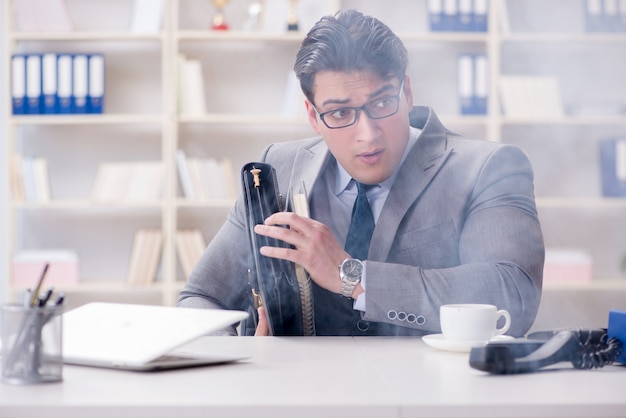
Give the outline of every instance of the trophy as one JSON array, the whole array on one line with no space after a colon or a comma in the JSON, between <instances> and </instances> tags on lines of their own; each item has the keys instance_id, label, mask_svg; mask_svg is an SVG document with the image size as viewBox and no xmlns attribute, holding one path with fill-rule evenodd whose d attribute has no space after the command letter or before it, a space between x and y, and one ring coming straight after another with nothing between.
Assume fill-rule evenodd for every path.
<instances>
[{"instance_id":1,"label":"trophy","mask_svg":"<svg viewBox=\"0 0 626 418\"><path fill-rule=\"evenodd\" d=\"M228 3L229 0L211 0L216 7L216 11L212 19L212 30L228 30L229 28L225 21L223 11L224 6Z\"/></svg>"},{"instance_id":2,"label":"trophy","mask_svg":"<svg viewBox=\"0 0 626 418\"><path fill-rule=\"evenodd\" d=\"M287 30L290 31L298 31L299 29L297 13L297 0L289 0L290 5L288 14L287 19Z\"/></svg>"}]
</instances>

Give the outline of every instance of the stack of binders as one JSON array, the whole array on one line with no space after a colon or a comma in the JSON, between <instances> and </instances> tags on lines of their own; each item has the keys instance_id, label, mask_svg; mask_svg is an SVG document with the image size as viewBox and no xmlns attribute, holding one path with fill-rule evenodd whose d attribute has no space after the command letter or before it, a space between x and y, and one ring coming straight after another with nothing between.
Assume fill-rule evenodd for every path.
<instances>
[{"instance_id":1,"label":"stack of binders","mask_svg":"<svg viewBox=\"0 0 626 418\"><path fill-rule=\"evenodd\" d=\"M105 64L103 54L66 54L44 53L42 54L16 54L12 55L11 78L12 110L14 115L69 114L96 114L103 113L104 98Z\"/></svg>"},{"instance_id":2,"label":"stack of binders","mask_svg":"<svg viewBox=\"0 0 626 418\"><path fill-rule=\"evenodd\" d=\"M488 25L488 0L427 0L427 7L430 29L432 32L447 31L474 32L486 32Z\"/></svg>"},{"instance_id":3,"label":"stack of binders","mask_svg":"<svg viewBox=\"0 0 626 418\"><path fill-rule=\"evenodd\" d=\"M585 10L585 28L587 32L618 33L622 33L626 32L626 1L622 0L584 0Z\"/></svg>"},{"instance_id":4,"label":"stack of binders","mask_svg":"<svg viewBox=\"0 0 626 418\"><path fill-rule=\"evenodd\" d=\"M488 89L488 64L486 54L478 53L480 54L459 54L457 61L457 88L460 106L460 114L465 115L487 115Z\"/></svg>"}]
</instances>

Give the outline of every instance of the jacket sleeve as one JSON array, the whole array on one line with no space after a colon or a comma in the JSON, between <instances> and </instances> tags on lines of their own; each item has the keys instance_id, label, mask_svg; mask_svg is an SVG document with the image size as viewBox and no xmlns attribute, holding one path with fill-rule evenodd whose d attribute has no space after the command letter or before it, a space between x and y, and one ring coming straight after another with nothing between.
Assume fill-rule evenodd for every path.
<instances>
[{"instance_id":1,"label":"jacket sleeve","mask_svg":"<svg viewBox=\"0 0 626 418\"><path fill-rule=\"evenodd\" d=\"M454 172L445 180L446 188L438 189L434 183L415 204L411 216L436 217L437 233L415 231L411 245L395 246L387 262L366 261L366 308L364 319L389 323L419 329L425 332L440 332L439 317L439 305L451 303L488 303L509 311L513 320L508 335L523 336L532 325L540 302L544 256L544 244L534 199L533 175L531 165L524 153L514 146L498 146L474 169L468 169L463 181ZM419 245L414 238L422 239L427 235L432 235L431 240ZM450 169L466 168L455 162ZM411 241L406 237L397 236L398 241ZM432 203L438 199L438 206ZM396 315L401 312L407 315Z\"/></svg>"}]
</instances>

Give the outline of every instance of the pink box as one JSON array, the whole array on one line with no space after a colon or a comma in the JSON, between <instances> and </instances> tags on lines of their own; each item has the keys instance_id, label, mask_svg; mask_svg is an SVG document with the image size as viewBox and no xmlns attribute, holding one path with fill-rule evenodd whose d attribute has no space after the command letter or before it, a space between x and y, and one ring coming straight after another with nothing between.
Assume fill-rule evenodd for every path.
<instances>
[{"instance_id":1,"label":"pink box","mask_svg":"<svg viewBox=\"0 0 626 418\"><path fill-rule=\"evenodd\" d=\"M572 250L562 249L547 249L543 277L544 283L554 282L563 283L585 283L592 281L592 258L586 251L573 249Z\"/></svg>"},{"instance_id":2,"label":"pink box","mask_svg":"<svg viewBox=\"0 0 626 418\"><path fill-rule=\"evenodd\" d=\"M22 251L16 254L13 258L12 281L14 285L34 288L37 284L46 263L50 263L43 286L66 285L76 284L79 279L79 266L78 257L76 253L69 251L55 250L45 251L38 250L34 251Z\"/></svg>"}]
</instances>

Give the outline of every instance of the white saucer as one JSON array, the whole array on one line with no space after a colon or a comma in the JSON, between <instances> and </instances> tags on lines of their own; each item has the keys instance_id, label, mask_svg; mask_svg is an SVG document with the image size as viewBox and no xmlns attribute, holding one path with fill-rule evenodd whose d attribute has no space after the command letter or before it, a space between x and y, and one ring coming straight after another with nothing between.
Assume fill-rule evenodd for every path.
<instances>
[{"instance_id":1,"label":"white saucer","mask_svg":"<svg viewBox=\"0 0 626 418\"><path fill-rule=\"evenodd\" d=\"M459 341L449 340L444 337L443 334L432 334L423 336L422 339L426 344L434 348L441 350L457 352L470 352L472 347L484 345L486 343L482 341ZM514 339L513 337L505 335L501 335L493 338L489 341L505 341Z\"/></svg>"}]
</instances>

